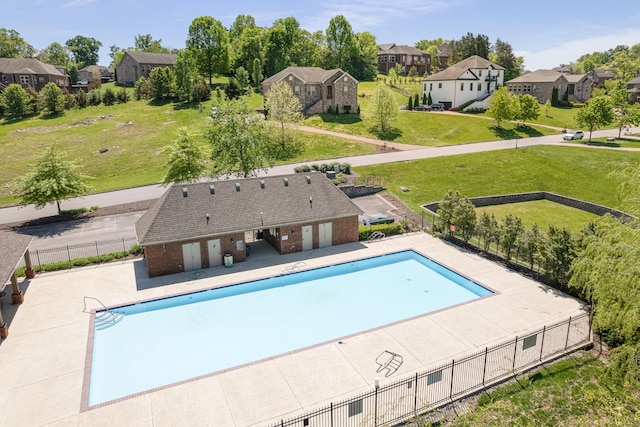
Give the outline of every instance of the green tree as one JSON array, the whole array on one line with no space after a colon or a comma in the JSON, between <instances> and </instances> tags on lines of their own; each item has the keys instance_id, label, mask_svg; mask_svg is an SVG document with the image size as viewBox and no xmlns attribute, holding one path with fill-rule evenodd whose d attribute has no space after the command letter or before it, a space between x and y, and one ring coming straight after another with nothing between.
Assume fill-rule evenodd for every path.
<instances>
[{"instance_id":1,"label":"green tree","mask_svg":"<svg viewBox=\"0 0 640 427\"><path fill-rule=\"evenodd\" d=\"M531 269L533 270L534 264L542 242L543 237L538 226L534 223L531 227L525 230L519 237L517 243L518 252L523 254Z\"/></svg>"},{"instance_id":2,"label":"green tree","mask_svg":"<svg viewBox=\"0 0 640 427\"><path fill-rule=\"evenodd\" d=\"M88 102L88 98L85 91L81 89L75 94L76 101L76 105L80 108L84 108L87 106Z\"/></svg>"},{"instance_id":3,"label":"green tree","mask_svg":"<svg viewBox=\"0 0 640 427\"><path fill-rule=\"evenodd\" d=\"M0 93L0 104L3 108L5 117L12 119L20 119L29 115L32 113L29 94L18 84L10 84L4 91Z\"/></svg>"},{"instance_id":4,"label":"green tree","mask_svg":"<svg viewBox=\"0 0 640 427\"><path fill-rule=\"evenodd\" d=\"M76 64L72 62L69 66L67 71L69 75L70 80L72 84L76 84L78 80L78 68Z\"/></svg>"},{"instance_id":5,"label":"green tree","mask_svg":"<svg viewBox=\"0 0 640 427\"><path fill-rule=\"evenodd\" d=\"M350 74L359 81L374 81L377 75L377 70L378 58L377 56L378 48L375 36L369 32L363 32L356 35L356 55L352 57Z\"/></svg>"},{"instance_id":6,"label":"green tree","mask_svg":"<svg viewBox=\"0 0 640 427\"><path fill-rule=\"evenodd\" d=\"M166 164L168 170L162 181L163 186L173 183L195 182L204 174L206 166L205 156L203 151L195 141L195 135L189 131L187 127L180 127L177 132L177 138L174 144L165 148L169 155L169 159Z\"/></svg>"},{"instance_id":7,"label":"green tree","mask_svg":"<svg viewBox=\"0 0 640 427\"><path fill-rule=\"evenodd\" d=\"M151 98L151 89L149 80L143 76L138 79L134 85L134 98L137 100L147 100Z\"/></svg>"},{"instance_id":8,"label":"green tree","mask_svg":"<svg viewBox=\"0 0 640 427\"><path fill-rule=\"evenodd\" d=\"M505 42L498 38L493 47L494 57L490 58L489 59L505 68L504 73L504 80L505 82L520 76L523 72L523 62L517 58L513 52L511 45L509 43Z\"/></svg>"},{"instance_id":9,"label":"green tree","mask_svg":"<svg viewBox=\"0 0 640 427\"><path fill-rule=\"evenodd\" d=\"M253 64L253 66L252 79L255 86L259 88L260 84L264 78L262 71L262 64L259 58L255 58Z\"/></svg>"},{"instance_id":10,"label":"green tree","mask_svg":"<svg viewBox=\"0 0 640 427\"><path fill-rule=\"evenodd\" d=\"M540 253L541 253L545 275L555 282L563 285L567 283L570 277L570 270L575 254L575 243L570 231L565 227L560 228L550 224L547 233L547 237L541 247Z\"/></svg>"},{"instance_id":11,"label":"green tree","mask_svg":"<svg viewBox=\"0 0 640 427\"><path fill-rule=\"evenodd\" d=\"M492 96L489 100L490 108L486 111L486 115L494 119L496 123L496 128L501 128L502 121L512 120L516 112L515 105L512 95L510 95L505 86L503 86L494 91Z\"/></svg>"},{"instance_id":12,"label":"green tree","mask_svg":"<svg viewBox=\"0 0 640 427\"><path fill-rule=\"evenodd\" d=\"M41 107L41 111L48 115L57 115L64 112L65 104L65 98L62 91L55 82L48 82L40 92L39 96Z\"/></svg>"},{"instance_id":13,"label":"green tree","mask_svg":"<svg viewBox=\"0 0 640 427\"><path fill-rule=\"evenodd\" d=\"M244 94L244 90L243 90L235 77L230 77L228 83L224 86L225 94L229 100L238 99Z\"/></svg>"},{"instance_id":14,"label":"green tree","mask_svg":"<svg viewBox=\"0 0 640 427\"><path fill-rule=\"evenodd\" d=\"M427 105L432 105L433 101L432 100L431 94L429 91L427 101Z\"/></svg>"},{"instance_id":15,"label":"green tree","mask_svg":"<svg viewBox=\"0 0 640 427\"><path fill-rule=\"evenodd\" d=\"M473 55L477 55L488 60L490 49L490 43L487 35L478 34L477 36L470 32L469 32L459 40L452 42L452 49L450 63L456 63Z\"/></svg>"},{"instance_id":16,"label":"green tree","mask_svg":"<svg viewBox=\"0 0 640 427\"><path fill-rule=\"evenodd\" d=\"M134 37L134 50L139 51L153 53L171 53L170 49L166 47L162 46L162 39L154 40L151 34L139 34Z\"/></svg>"},{"instance_id":17,"label":"green tree","mask_svg":"<svg viewBox=\"0 0 640 427\"><path fill-rule=\"evenodd\" d=\"M230 28L229 33L231 58L231 68L236 69L241 66L245 67L251 76L253 76L255 60L259 59L261 68L264 58L264 50L267 34L267 30L256 26L254 18L249 15L238 15Z\"/></svg>"},{"instance_id":18,"label":"green tree","mask_svg":"<svg viewBox=\"0 0 640 427\"><path fill-rule=\"evenodd\" d=\"M35 53L35 49L20 36L19 32L12 29L0 28L0 58L31 58Z\"/></svg>"},{"instance_id":19,"label":"green tree","mask_svg":"<svg viewBox=\"0 0 640 427\"><path fill-rule=\"evenodd\" d=\"M587 128L589 131L589 142L591 141L592 133L597 128L608 125L614 121L613 102L609 96L597 96L597 97L590 99L586 105L577 111L575 118L576 122L579 126Z\"/></svg>"},{"instance_id":20,"label":"green tree","mask_svg":"<svg viewBox=\"0 0 640 427\"><path fill-rule=\"evenodd\" d=\"M347 72L351 72L351 65L353 57L357 54L356 38L351 26L347 19L342 15L338 15L330 20L329 25L326 31L325 37L327 52L327 60L325 66L328 68L340 68Z\"/></svg>"},{"instance_id":21,"label":"green tree","mask_svg":"<svg viewBox=\"0 0 640 427\"><path fill-rule=\"evenodd\" d=\"M102 98L103 105L110 106L116 103L116 95L114 91L111 87L108 87L104 92Z\"/></svg>"},{"instance_id":22,"label":"green tree","mask_svg":"<svg viewBox=\"0 0 640 427\"><path fill-rule=\"evenodd\" d=\"M503 252L507 263L511 261L514 249L517 249L517 243L518 239L524 232L524 227L521 218L508 213L503 219L500 225L500 238Z\"/></svg>"},{"instance_id":23,"label":"green tree","mask_svg":"<svg viewBox=\"0 0 640 427\"><path fill-rule=\"evenodd\" d=\"M209 77L209 84L212 84L213 75L219 73L225 73L229 71L229 41L228 34L221 22L210 16L201 16L194 19L189 27L188 36L186 43L187 48L190 52L194 59L198 70L202 75Z\"/></svg>"},{"instance_id":24,"label":"green tree","mask_svg":"<svg viewBox=\"0 0 640 427\"><path fill-rule=\"evenodd\" d=\"M80 197L91 189L85 182L90 178L77 171L78 165L71 161L65 160L62 154L55 151L54 146L50 145L39 153L37 162L34 166L34 171L27 174L19 179L16 187L20 205L34 204L36 209L42 208L48 204L55 202L59 214L61 213L60 202L73 197Z\"/></svg>"},{"instance_id":25,"label":"green tree","mask_svg":"<svg viewBox=\"0 0 640 427\"><path fill-rule=\"evenodd\" d=\"M552 92L551 101L551 105L554 107L558 107L559 105L559 96L558 89L557 87L553 87Z\"/></svg>"},{"instance_id":26,"label":"green tree","mask_svg":"<svg viewBox=\"0 0 640 427\"><path fill-rule=\"evenodd\" d=\"M408 99L407 109L410 111L414 109L413 104L413 97L411 96L409 96Z\"/></svg>"},{"instance_id":27,"label":"green tree","mask_svg":"<svg viewBox=\"0 0 640 427\"><path fill-rule=\"evenodd\" d=\"M287 139L286 130L287 125L291 123L299 123L302 119L302 107L299 100L294 94L289 84L285 81L281 81L272 84L269 89L266 95L265 105L269 113L269 119L278 123L280 128L280 142L283 153L284 153Z\"/></svg>"},{"instance_id":28,"label":"green tree","mask_svg":"<svg viewBox=\"0 0 640 427\"><path fill-rule=\"evenodd\" d=\"M159 101L170 99L172 95L174 83L174 72L168 67L157 67L152 70L149 76L150 94L152 99L161 100Z\"/></svg>"},{"instance_id":29,"label":"green tree","mask_svg":"<svg viewBox=\"0 0 640 427\"><path fill-rule=\"evenodd\" d=\"M454 210L454 215L453 220L456 227L456 231L460 233L462 239L467 243L472 236L475 230L476 220L477 219L475 207L470 200L465 198L460 200Z\"/></svg>"},{"instance_id":30,"label":"green tree","mask_svg":"<svg viewBox=\"0 0 640 427\"><path fill-rule=\"evenodd\" d=\"M524 126L526 121L535 121L539 117L540 111L540 105L538 101L534 96L528 94L522 95L516 96L516 101L518 102L517 115L518 116L514 118L521 121Z\"/></svg>"},{"instance_id":31,"label":"green tree","mask_svg":"<svg viewBox=\"0 0 640 427\"><path fill-rule=\"evenodd\" d=\"M213 175L235 175L245 177L256 175L259 170L265 170L272 165L271 151L272 153L271 131L261 116L252 112L243 100L234 100L221 103L217 111L217 119L212 122L212 126L207 135L212 147Z\"/></svg>"},{"instance_id":32,"label":"green tree","mask_svg":"<svg viewBox=\"0 0 640 427\"><path fill-rule=\"evenodd\" d=\"M191 97L194 87L198 80L198 75L195 62L193 58L188 50L182 50L177 54L177 58L174 64L175 88L176 95L180 101L189 101Z\"/></svg>"},{"instance_id":33,"label":"green tree","mask_svg":"<svg viewBox=\"0 0 640 427\"><path fill-rule=\"evenodd\" d=\"M307 54L301 47L304 41L304 32L299 28L299 23L293 16L288 18L276 20L268 32L265 47L265 75L271 76L291 65L295 65L304 66Z\"/></svg>"},{"instance_id":34,"label":"green tree","mask_svg":"<svg viewBox=\"0 0 640 427\"><path fill-rule=\"evenodd\" d=\"M249 74L247 70L243 67L241 66L242 67L238 67L235 71L235 77L242 91L246 93L247 89L248 89L250 84L249 79Z\"/></svg>"},{"instance_id":35,"label":"green tree","mask_svg":"<svg viewBox=\"0 0 640 427\"><path fill-rule=\"evenodd\" d=\"M205 101L211 99L211 88L201 76L198 81L194 86L191 95L191 97L194 102L200 102Z\"/></svg>"},{"instance_id":36,"label":"green tree","mask_svg":"<svg viewBox=\"0 0 640 427\"><path fill-rule=\"evenodd\" d=\"M478 221L476 225L475 230L478 235L483 241L483 249L485 252L489 252L491 243L496 241L496 237L499 233L499 229L497 221L494 214L490 214L486 212L482 212Z\"/></svg>"},{"instance_id":37,"label":"green tree","mask_svg":"<svg viewBox=\"0 0 640 427\"><path fill-rule=\"evenodd\" d=\"M70 51L73 57L74 62L81 68L90 65L96 65L98 61L99 57L98 53L102 43L96 39L78 35L66 41L65 45Z\"/></svg>"},{"instance_id":38,"label":"green tree","mask_svg":"<svg viewBox=\"0 0 640 427\"><path fill-rule=\"evenodd\" d=\"M384 83L379 83L373 93L370 106L377 129L381 132L385 132L390 126L390 122L397 114L398 107L393 94L389 88Z\"/></svg>"},{"instance_id":39,"label":"green tree","mask_svg":"<svg viewBox=\"0 0 640 427\"><path fill-rule=\"evenodd\" d=\"M37 56L37 59L45 63L55 65L61 65L66 67L70 61L70 57L68 49L57 42L53 42L48 46L44 49L39 52Z\"/></svg>"}]
</instances>

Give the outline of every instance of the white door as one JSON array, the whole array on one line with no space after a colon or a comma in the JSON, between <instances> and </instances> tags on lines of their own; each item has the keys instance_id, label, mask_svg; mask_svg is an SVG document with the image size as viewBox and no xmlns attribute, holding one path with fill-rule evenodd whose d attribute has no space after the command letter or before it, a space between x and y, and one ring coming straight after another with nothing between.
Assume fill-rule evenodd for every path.
<instances>
[{"instance_id":1,"label":"white door","mask_svg":"<svg viewBox=\"0 0 640 427\"><path fill-rule=\"evenodd\" d=\"M194 242L196 243L183 244L182 247L184 271L188 271L195 270L202 268L202 265L200 251L200 242Z\"/></svg>"},{"instance_id":2,"label":"white door","mask_svg":"<svg viewBox=\"0 0 640 427\"><path fill-rule=\"evenodd\" d=\"M332 223L327 223L319 224L318 230L319 234L319 248L328 247L332 246Z\"/></svg>"},{"instance_id":3,"label":"white door","mask_svg":"<svg viewBox=\"0 0 640 427\"><path fill-rule=\"evenodd\" d=\"M210 240L207 242L209 262L209 267L212 267L222 265L222 256L220 244L220 239L216 239L214 240Z\"/></svg>"},{"instance_id":4,"label":"white door","mask_svg":"<svg viewBox=\"0 0 640 427\"><path fill-rule=\"evenodd\" d=\"M309 226L303 226L302 229L302 251L314 249L313 248L313 238L312 225L307 225Z\"/></svg>"}]
</instances>

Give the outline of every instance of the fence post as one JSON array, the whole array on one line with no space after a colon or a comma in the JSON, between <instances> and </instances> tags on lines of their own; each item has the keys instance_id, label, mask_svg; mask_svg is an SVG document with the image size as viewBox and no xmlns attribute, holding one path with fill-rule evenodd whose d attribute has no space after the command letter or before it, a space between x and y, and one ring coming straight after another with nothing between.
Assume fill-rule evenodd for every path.
<instances>
[{"instance_id":1,"label":"fence post","mask_svg":"<svg viewBox=\"0 0 640 427\"><path fill-rule=\"evenodd\" d=\"M485 350L485 355L483 369L483 373L482 382L483 386L485 385L486 373L487 362L488 354L488 347L486 347Z\"/></svg>"},{"instance_id":2,"label":"fence post","mask_svg":"<svg viewBox=\"0 0 640 427\"><path fill-rule=\"evenodd\" d=\"M414 414L417 415L417 402L418 384L418 375L417 371L415 375L414 390Z\"/></svg>"},{"instance_id":3,"label":"fence post","mask_svg":"<svg viewBox=\"0 0 640 427\"><path fill-rule=\"evenodd\" d=\"M125 240L123 236L122 241L123 247L123 251L126 251L125 244Z\"/></svg>"},{"instance_id":4,"label":"fence post","mask_svg":"<svg viewBox=\"0 0 640 427\"><path fill-rule=\"evenodd\" d=\"M454 373L455 359L453 359L452 362L451 374L450 391L450 401L452 398L453 385Z\"/></svg>"},{"instance_id":5,"label":"fence post","mask_svg":"<svg viewBox=\"0 0 640 427\"><path fill-rule=\"evenodd\" d=\"M516 335L514 346L513 362L512 366L512 370L514 373L515 376L515 369L517 350L518 338Z\"/></svg>"},{"instance_id":6,"label":"fence post","mask_svg":"<svg viewBox=\"0 0 640 427\"><path fill-rule=\"evenodd\" d=\"M72 267L71 258L69 247L67 244L66 246L68 257L69 266L70 268Z\"/></svg>"},{"instance_id":7,"label":"fence post","mask_svg":"<svg viewBox=\"0 0 640 427\"><path fill-rule=\"evenodd\" d=\"M569 318L567 331L565 343L565 350L564 348L565 352L568 346L569 335L571 326L571 322L572 318L571 315Z\"/></svg>"},{"instance_id":8,"label":"fence post","mask_svg":"<svg viewBox=\"0 0 640 427\"><path fill-rule=\"evenodd\" d=\"M38 262L39 269L41 272L42 268L42 265L40 260L39 253L38 249L36 249L36 255Z\"/></svg>"},{"instance_id":9,"label":"fence post","mask_svg":"<svg viewBox=\"0 0 640 427\"><path fill-rule=\"evenodd\" d=\"M541 343L541 347L539 359L541 363L542 362L542 358L544 345L544 340L546 333L546 325L543 326L543 327Z\"/></svg>"},{"instance_id":10,"label":"fence post","mask_svg":"<svg viewBox=\"0 0 640 427\"><path fill-rule=\"evenodd\" d=\"M376 379L375 391L374 398L374 427L377 427L378 423L377 414L377 409L378 393L379 387L377 383L377 377Z\"/></svg>"},{"instance_id":11,"label":"fence post","mask_svg":"<svg viewBox=\"0 0 640 427\"><path fill-rule=\"evenodd\" d=\"M95 241L96 253L96 257L99 257L99 254L98 243L99 242Z\"/></svg>"},{"instance_id":12,"label":"fence post","mask_svg":"<svg viewBox=\"0 0 640 427\"><path fill-rule=\"evenodd\" d=\"M330 426L333 427L333 402L331 402L330 405Z\"/></svg>"}]
</instances>

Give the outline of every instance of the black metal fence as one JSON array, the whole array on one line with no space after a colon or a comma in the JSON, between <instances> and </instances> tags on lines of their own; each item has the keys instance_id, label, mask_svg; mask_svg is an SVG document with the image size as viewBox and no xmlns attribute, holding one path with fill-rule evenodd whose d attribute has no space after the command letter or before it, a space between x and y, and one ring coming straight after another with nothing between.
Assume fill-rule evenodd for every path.
<instances>
[{"instance_id":1,"label":"black metal fence","mask_svg":"<svg viewBox=\"0 0 640 427\"><path fill-rule=\"evenodd\" d=\"M535 367L558 356L583 347L590 343L590 320L588 312L503 343L493 346L459 360L455 360L431 370L413 375L382 386L360 395L287 420L282 420L272 427L299 426L318 426L323 427L392 425L423 414L491 386L515 377L519 373Z\"/></svg>"},{"instance_id":2,"label":"black metal fence","mask_svg":"<svg viewBox=\"0 0 640 427\"><path fill-rule=\"evenodd\" d=\"M43 249L30 249L31 260L34 268L40 269L43 265L61 262L68 262L71 267L73 260L83 258L96 257L107 254L123 251L127 251L137 244L137 239L133 237L119 239L93 242L73 245L68 245L60 247ZM25 267L24 256L17 267Z\"/></svg>"}]
</instances>

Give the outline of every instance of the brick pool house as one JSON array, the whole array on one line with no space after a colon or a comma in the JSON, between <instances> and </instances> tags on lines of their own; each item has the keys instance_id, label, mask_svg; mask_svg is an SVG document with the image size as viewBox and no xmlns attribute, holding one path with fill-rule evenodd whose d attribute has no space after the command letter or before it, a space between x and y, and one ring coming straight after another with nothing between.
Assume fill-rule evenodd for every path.
<instances>
[{"instance_id":1,"label":"brick pool house","mask_svg":"<svg viewBox=\"0 0 640 427\"><path fill-rule=\"evenodd\" d=\"M253 239L266 241L281 254L291 253L354 242L358 241L358 215L363 213L343 192L321 173L305 173L268 177L231 179L188 184L175 184L137 221L136 230L139 244L144 248L144 255L149 277L153 277L222 265L231 257L234 262L247 261L246 236L250 235Z\"/></svg>"}]
</instances>

